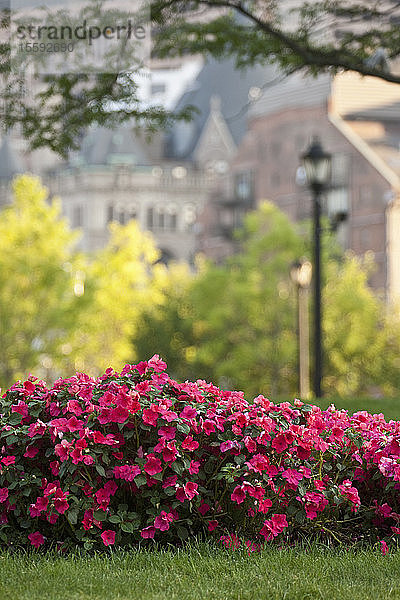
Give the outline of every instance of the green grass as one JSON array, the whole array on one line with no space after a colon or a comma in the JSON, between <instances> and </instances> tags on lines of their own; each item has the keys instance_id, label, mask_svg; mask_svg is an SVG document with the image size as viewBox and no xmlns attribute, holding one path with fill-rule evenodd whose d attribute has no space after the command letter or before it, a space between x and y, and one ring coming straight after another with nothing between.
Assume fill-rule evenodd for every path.
<instances>
[{"instance_id":1,"label":"green grass","mask_svg":"<svg viewBox=\"0 0 400 600\"><path fill-rule=\"evenodd\" d=\"M378 550L352 552L313 548L304 550L294 549L283 550L271 549L249 556L245 553L214 549L205 544L178 551L152 551L138 550L128 553L116 552L105 555L60 558L53 555L14 555L0 554L0 600L96 600L234 600L386 600L400 597L400 550L383 557Z\"/></svg>"},{"instance_id":2,"label":"green grass","mask_svg":"<svg viewBox=\"0 0 400 600\"><path fill-rule=\"evenodd\" d=\"M360 410L365 410L373 414L376 413L383 413L386 419L400 420L400 398L373 398L369 397L359 398L326 398L310 402L326 409L332 402L337 408L349 410L350 414Z\"/></svg>"}]
</instances>

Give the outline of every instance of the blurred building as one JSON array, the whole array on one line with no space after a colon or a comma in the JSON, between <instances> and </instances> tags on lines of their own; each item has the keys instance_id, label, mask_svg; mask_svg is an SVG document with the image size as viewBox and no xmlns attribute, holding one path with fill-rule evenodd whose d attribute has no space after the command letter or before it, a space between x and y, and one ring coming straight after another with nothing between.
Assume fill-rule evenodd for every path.
<instances>
[{"instance_id":1,"label":"blurred building","mask_svg":"<svg viewBox=\"0 0 400 600\"><path fill-rule=\"evenodd\" d=\"M351 249L358 255L373 251L378 270L371 276L371 286L378 291L384 291L388 299L400 296L400 86L346 72L333 78L327 75L312 79L294 75L267 90L249 108L247 130L231 163L231 186L227 193L215 198L215 214L224 215L219 225L229 238L242 212L266 199L271 200L295 222L311 217L311 197L306 185L300 158L314 135L319 136L325 149L333 154L332 187L325 199L325 212L337 226L338 237L344 248ZM215 229L217 220L211 218L210 230ZM203 250L207 244L203 239Z\"/></svg>"},{"instance_id":2,"label":"blurred building","mask_svg":"<svg viewBox=\"0 0 400 600\"><path fill-rule=\"evenodd\" d=\"M202 228L202 220L207 213L210 198L220 194L230 183L229 168L246 130L246 115L251 89L262 84L267 76L266 69L258 67L245 71L236 70L233 60L200 62L196 57L190 69L185 61L181 64L169 64L165 70L171 72L159 97L167 105L178 91L177 111L189 105L194 106L196 111L192 122L176 122L169 132L158 132L149 139L129 122L112 130L100 127L90 129L83 140L79 151L70 155L68 161L62 161L45 150L27 152L26 144L16 132L2 140L0 151L1 164L0 169L0 200L3 204L10 199L10 181L15 174L28 171L40 175L52 194L61 198L63 212L73 227L82 230L80 249L90 252L105 246L109 236L108 225L113 221L124 223L135 217L142 229L151 231L162 254L162 261L183 260L191 263L198 251ZM217 240L213 239L211 245L220 244L219 255L224 258L231 250L218 229ZM146 92L142 90L143 102L149 104L157 90ZM178 75L184 71L186 75L182 83Z\"/></svg>"}]
</instances>

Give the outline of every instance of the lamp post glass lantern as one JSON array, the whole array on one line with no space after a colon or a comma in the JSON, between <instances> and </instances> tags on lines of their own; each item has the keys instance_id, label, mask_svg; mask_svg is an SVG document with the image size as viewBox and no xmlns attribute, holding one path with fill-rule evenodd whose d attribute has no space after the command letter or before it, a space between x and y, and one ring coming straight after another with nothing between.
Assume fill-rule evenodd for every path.
<instances>
[{"instance_id":1,"label":"lamp post glass lantern","mask_svg":"<svg viewBox=\"0 0 400 600\"><path fill-rule=\"evenodd\" d=\"M313 269L314 271L314 382L313 389L315 397L322 397L322 359L323 353L321 324L322 320L321 297L321 245L320 241L321 231L320 221L321 215L321 194L327 186L330 180L331 174L331 155L323 150L322 146L318 138L314 138L307 152L302 156L302 160L306 175L308 185L313 194L314 263Z\"/></svg>"}]
</instances>

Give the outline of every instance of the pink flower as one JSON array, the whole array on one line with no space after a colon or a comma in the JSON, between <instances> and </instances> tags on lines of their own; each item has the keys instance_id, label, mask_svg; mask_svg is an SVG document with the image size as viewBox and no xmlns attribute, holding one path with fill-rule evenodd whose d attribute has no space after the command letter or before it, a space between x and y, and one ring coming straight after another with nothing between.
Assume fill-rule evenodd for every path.
<instances>
[{"instance_id":1,"label":"pink flower","mask_svg":"<svg viewBox=\"0 0 400 600\"><path fill-rule=\"evenodd\" d=\"M186 496L189 500L193 499L195 495L198 495L198 484L190 481L184 486Z\"/></svg>"},{"instance_id":2,"label":"pink flower","mask_svg":"<svg viewBox=\"0 0 400 600\"><path fill-rule=\"evenodd\" d=\"M165 489L169 487L173 487L176 485L177 479L177 475L173 475L165 479L162 485L162 488Z\"/></svg>"},{"instance_id":3,"label":"pink flower","mask_svg":"<svg viewBox=\"0 0 400 600\"><path fill-rule=\"evenodd\" d=\"M114 467L113 472L116 479L123 479L130 482L137 476L141 473L141 468L137 465L118 465Z\"/></svg>"},{"instance_id":4,"label":"pink flower","mask_svg":"<svg viewBox=\"0 0 400 600\"><path fill-rule=\"evenodd\" d=\"M199 495L197 490L198 486L199 485L193 482L189 482L183 487L179 487L176 491L176 498L181 502L183 502L188 499L189 500L193 499L195 495Z\"/></svg>"},{"instance_id":5,"label":"pink flower","mask_svg":"<svg viewBox=\"0 0 400 600\"><path fill-rule=\"evenodd\" d=\"M317 513L323 511L328 504L327 498L322 494L315 492L307 492L304 497L305 504L304 509L305 507L306 516L311 520L317 517Z\"/></svg>"},{"instance_id":6,"label":"pink flower","mask_svg":"<svg viewBox=\"0 0 400 600\"><path fill-rule=\"evenodd\" d=\"M16 457L14 456L6 456L1 459L1 462L6 466L10 466L10 465L15 463L16 459Z\"/></svg>"},{"instance_id":7,"label":"pink flower","mask_svg":"<svg viewBox=\"0 0 400 600\"><path fill-rule=\"evenodd\" d=\"M162 472L162 467L160 459L156 458L154 455L150 454L149 453L147 461L144 466L144 471L150 475L153 475Z\"/></svg>"},{"instance_id":8,"label":"pink flower","mask_svg":"<svg viewBox=\"0 0 400 600\"><path fill-rule=\"evenodd\" d=\"M83 528L86 530L88 530L92 527L93 523L93 510L86 510L84 514L84 517L82 521Z\"/></svg>"},{"instance_id":9,"label":"pink flower","mask_svg":"<svg viewBox=\"0 0 400 600\"><path fill-rule=\"evenodd\" d=\"M157 409L156 408L154 404L150 409L144 409L143 412L143 422L150 425L155 427L157 425L158 413Z\"/></svg>"},{"instance_id":10,"label":"pink flower","mask_svg":"<svg viewBox=\"0 0 400 600\"><path fill-rule=\"evenodd\" d=\"M110 493L106 490L102 488L100 488L95 494L96 500L100 508L105 509L103 510L107 509L110 501Z\"/></svg>"},{"instance_id":11,"label":"pink flower","mask_svg":"<svg viewBox=\"0 0 400 600\"><path fill-rule=\"evenodd\" d=\"M158 431L158 435L166 440L171 440L175 438L176 432L176 428L172 426L162 426Z\"/></svg>"},{"instance_id":12,"label":"pink flower","mask_svg":"<svg viewBox=\"0 0 400 600\"><path fill-rule=\"evenodd\" d=\"M217 528L219 524L217 520L212 520L208 522L208 531L212 532L213 531Z\"/></svg>"},{"instance_id":13,"label":"pink flower","mask_svg":"<svg viewBox=\"0 0 400 600\"><path fill-rule=\"evenodd\" d=\"M153 369L156 372L161 372L165 370L167 365L166 364L159 356L160 355L156 354L148 361L148 367Z\"/></svg>"},{"instance_id":14,"label":"pink flower","mask_svg":"<svg viewBox=\"0 0 400 600\"><path fill-rule=\"evenodd\" d=\"M115 542L115 531L111 530L106 530L102 532L101 537L103 542L105 546L113 545Z\"/></svg>"},{"instance_id":15,"label":"pink flower","mask_svg":"<svg viewBox=\"0 0 400 600\"><path fill-rule=\"evenodd\" d=\"M32 438L33 437L37 434L39 435L43 435L43 434L46 429L46 425L39 420L37 422L31 423L28 429L28 436Z\"/></svg>"},{"instance_id":16,"label":"pink flower","mask_svg":"<svg viewBox=\"0 0 400 600\"><path fill-rule=\"evenodd\" d=\"M28 539L30 540L32 546L36 547L34 548L39 548L43 543L44 545L44 538L42 534L37 531L28 535Z\"/></svg>"},{"instance_id":17,"label":"pink flower","mask_svg":"<svg viewBox=\"0 0 400 600\"><path fill-rule=\"evenodd\" d=\"M68 511L69 505L64 495L61 491L61 490L55 495L54 502L54 507L60 514L64 514L67 509Z\"/></svg>"},{"instance_id":18,"label":"pink flower","mask_svg":"<svg viewBox=\"0 0 400 600\"><path fill-rule=\"evenodd\" d=\"M111 410L109 414L109 420L110 422L119 423L123 423L128 419L130 414L128 410L119 406L117 406L117 407Z\"/></svg>"},{"instance_id":19,"label":"pink flower","mask_svg":"<svg viewBox=\"0 0 400 600\"><path fill-rule=\"evenodd\" d=\"M261 454L256 454L246 463L252 471L253 470L257 472L260 472L267 469L269 466L269 462L267 458L263 455Z\"/></svg>"},{"instance_id":20,"label":"pink flower","mask_svg":"<svg viewBox=\"0 0 400 600\"><path fill-rule=\"evenodd\" d=\"M156 530L154 526L149 526L144 528L140 531L140 533L141 537L145 539L150 539L154 538Z\"/></svg>"},{"instance_id":21,"label":"pink flower","mask_svg":"<svg viewBox=\"0 0 400 600\"><path fill-rule=\"evenodd\" d=\"M282 514L274 514L270 520L266 520L263 527L259 532L267 541L272 539L281 533L285 527L289 526L286 519L286 515Z\"/></svg>"},{"instance_id":22,"label":"pink flower","mask_svg":"<svg viewBox=\"0 0 400 600\"><path fill-rule=\"evenodd\" d=\"M192 451L196 450L199 447L199 443L190 436L187 436L182 443L182 449Z\"/></svg>"},{"instance_id":23,"label":"pink flower","mask_svg":"<svg viewBox=\"0 0 400 600\"><path fill-rule=\"evenodd\" d=\"M191 461L190 464L189 469L188 469L190 474L198 474L200 466L201 463L198 461Z\"/></svg>"},{"instance_id":24,"label":"pink flower","mask_svg":"<svg viewBox=\"0 0 400 600\"><path fill-rule=\"evenodd\" d=\"M9 494L9 491L7 487L3 487L5 488L0 488L0 503L4 503L7 499Z\"/></svg>"},{"instance_id":25,"label":"pink flower","mask_svg":"<svg viewBox=\"0 0 400 600\"><path fill-rule=\"evenodd\" d=\"M197 415L197 411L193 408L187 405L181 412L179 415L180 418L185 419L194 419Z\"/></svg>"},{"instance_id":26,"label":"pink flower","mask_svg":"<svg viewBox=\"0 0 400 600\"><path fill-rule=\"evenodd\" d=\"M272 502L269 498L263 500L259 500L258 511L259 512L265 514L270 510L268 509L272 506Z\"/></svg>"},{"instance_id":27,"label":"pink flower","mask_svg":"<svg viewBox=\"0 0 400 600\"><path fill-rule=\"evenodd\" d=\"M33 394L36 388L36 385L31 381L25 381L23 385L26 392L26 396L28 396Z\"/></svg>"},{"instance_id":28,"label":"pink flower","mask_svg":"<svg viewBox=\"0 0 400 600\"><path fill-rule=\"evenodd\" d=\"M171 462L175 461L177 454L177 450L175 446L174 442L171 442L166 445L162 452L164 462Z\"/></svg>"},{"instance_id":29,"label":"pink flower","mask_svg":"<svg viewBox=\"0 0 400 600\"><path fill-rule=\"evenodd\" d=\"M24 419L28 416L28 405L24 402L20 400L17 405L12 405L11 408L11 412L15 412L21 414Z\"/></svg>"},{"instance_id":30,"label":"pink flower","mask_svg":"<svg viewBox=\"0 0 400 600\"><path fill-rule=\"evenodd\" d=\"M202 502L198 508L198 510L203 517L210 509L210 506L202 501Z\"/></svg>"},{"instance_id":31,"label":"pink flower","mask_svg":"<svg viewBox=\"0 0 400 600\"><path fill-rule=\"evenodd\" d=\"M276 435L271 444L271 446L275 449L277 453L281 453L282 452L288 447L288 443L284 434L280 433L280 434Z\"/></svg>"},{"instance_id":32,"label":"pink flower","mask_svg":"<svg viewBox=\"0 0 400 600\"><path fill-rule=\"evenodd\" d=\"M257 444L251 437L247 436L245 437L244 437L243 441L249 453L253 453L256 452L257 448Z\"/></svg>"},{"instance_id":33,"label":"pink flower","mask_svg":"<svg viewBox=\"0 0 400 600\"><path fill-rule=\"evenodd\" d=\"M349 501L353 504L352 511L357 511L358 507L360 506L361 502L359 497L357 488L353 487L351 481L347 479L342 484L338 486L342 494L342 495L346 496Z\"/></svg>"},{"instance_id":34,"label":"pink flower","mask_svg":"<svg viewBox=\"0 0 400 600\"><path fill-rule=\"evenodd\" d=\"M282 472L282 477L287 480L289 484L295 485L297 487L298 484L301 479L303 479L303 474L298 472L296 469L289 468Z\"/></svg>"},{"instance_id":35,"label":"pink flower","mask_svg":"<svg viewBox=\"0 0 400 600\"><path fill-rule=\"evenodd\" d=\"M231 440L227 440L227 441L221 443L220 446L220 450L221 452L225 452L232 449L236 447L236 443Z\"/></svg>"},{"instance_id":36,"label":"pink flower","mask_svg":"<svg viewBox=\"0 0 400 600\"><path fill-rule=\"evenodd\" d=\"M239 504L243 502L246 499L246 495L241 486L236 486L231 495L231 499Z\"/></svg>"},{"instance_id":37,"label":"pink flower","mask_svg":"<svg viewBox=\"0 0 400 600\"><path fill-rule=\"evenodd\" d=\"M115 481L111 480L108 480L104 486L104 488L105 492L109 494L111 496L115 495L116 491L118 490L118 486Z\"/></svg>"},{"instance_id":38,"label":"pink flower","mask_svg":"<svg viewBox=\"0 0 400 600\"><path fill-rule=\"evenodd\" d=\"M381 547L381 551L382 555L386 555L389 551L388 545L387 544L384 540L380 540Z\"/></svg>"},{"instance_id":39,"label":"pink flower","mask_svg":"<svg viewBox=\"0 0 400 600\"><path fill-rule=\"evenodd\" d=\"M174 516L170 513L166 513L166 511L161 511L161 514L155 518L154 525L155 528L160 530L161 531L166 531L170 528L170 523L174 520Z\"/></svg>"},{"instance_id":40,"label":"pink flower","mask_svg":"<svg viewBox=\"0 0 400 600\"><path fill-rule=\"evenodd\" d=\"M67 405L67 409L68 411L73 413L77 416L81 416L83 412L81 405L79 401L75 399L72 399L68 401Z\"/></svg>"},{"instance_id":41,"label":"pink flower","mask_svg":"<svg viewBox=\"0 0 400 600\"><path fill-rule=\"evenodd\" d=\"M51 471L54 476L58 476L60 467L60 463L57 461L51 461L49 464Z\"/></svg>"},{"instance_id":42,"label":"pink flower","mask_svg":"<svg viewBox=\"0 0 400 600\"><path fill-rule=\"evenodd\" d=\"M213 421L209 420L205 420L203 424L203 430L206 434L208 436L215 432L215 424Z\"/></svg>"},{"instance_id":43,"label":"pink flower","mask_svg":"<svg viewBox=\"0 0 400 600\"><path fill-rule=\"evenodd\" d=\"M34 506L40 512L47 510L47 509L49 502L49 498L47 497L38 497Z\"/></svg>"}]
</instances>

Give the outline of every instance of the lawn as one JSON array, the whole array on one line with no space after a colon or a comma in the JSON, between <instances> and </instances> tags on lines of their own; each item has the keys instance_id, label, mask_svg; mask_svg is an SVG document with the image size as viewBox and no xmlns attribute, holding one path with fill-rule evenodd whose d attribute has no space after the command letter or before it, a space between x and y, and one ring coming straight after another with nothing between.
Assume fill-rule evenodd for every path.
<instances>
[{"instance_id":1,"label":"lawn","mask_svg":"<svg viewBox=\"0 0 400 600\"><path fill-rule=\"evenodd\" d=\"M378 550L352 552L319 548L278 550L272 548L250 556L243 551L218 550L206 545L197 545L187 550L114 552L109 555L103 555L61 558L51 555L30 554L20 556L0 555L0 600L123 600L133 599L142 600L306 600L378 600L400 598L400 551L382 556Z\"/></svg>"}]
</instances>

